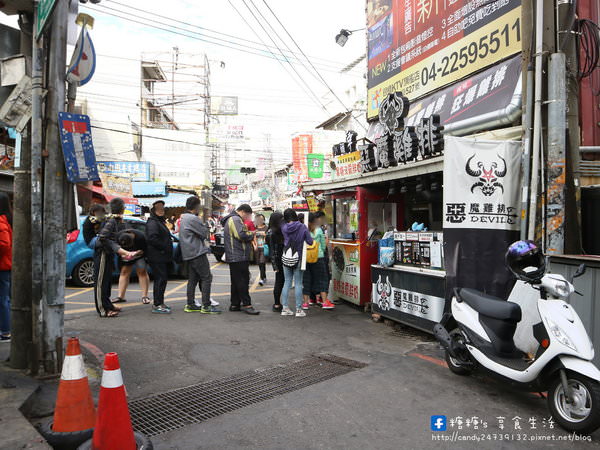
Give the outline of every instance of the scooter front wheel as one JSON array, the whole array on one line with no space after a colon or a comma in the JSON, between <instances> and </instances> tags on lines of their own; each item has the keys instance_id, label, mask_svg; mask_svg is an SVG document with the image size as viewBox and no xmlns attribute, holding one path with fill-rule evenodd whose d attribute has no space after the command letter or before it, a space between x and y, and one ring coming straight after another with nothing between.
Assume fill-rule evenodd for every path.
<instances>
[{"instance_id":1,"label":"scooter front wheel","mask_svg":"<svg viewBox=\"0 0 600 450\"><path fill-rule=\"evenodd\" d=\"M597 382L577 373L567 372L567 383L573 395L573 400L569 401L558 373L550 386L548 392L548 405L553 417L561 427L568 431L584 434L591 433L600 427L600 383Z\"/></svg>"},{"instance_id":2,"label":"scooter front wheel","mask_svg":"<svg viewBox=\"0 0 600 450\"><path fill-rule=\"evenodd\" d=\"M464 376L469 375L473 372L473 367L469 359L470 359L466 354L465 362L450 355L450 354L446 349L445 354L445 359L449 369L454 373L458 375ZM451 338L454 343L458 344L457 347L464 347L464 338L458 327L449 333ZM464 351L458 356L462 356L462 353L468 354L468 352L465 348Z\"/></svg>"}]
</instances>

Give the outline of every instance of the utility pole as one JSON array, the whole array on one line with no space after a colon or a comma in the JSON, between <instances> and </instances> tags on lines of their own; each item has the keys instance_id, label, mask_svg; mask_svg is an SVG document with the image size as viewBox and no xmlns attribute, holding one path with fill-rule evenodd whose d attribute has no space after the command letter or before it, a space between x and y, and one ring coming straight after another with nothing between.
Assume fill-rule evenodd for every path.
<instances>
[{"instance_id":1,"label":"utility pole","mask_svg":"<svg viewBox=\"0 0 600 450\"><path fill-rule=\"evenodd\" d=\"M43 66L44 56L43 51L42 36L39 41L33 38L32 45L32 109L31 132L31 259L31 281L32 347L29 354L30 360L29 366L33 375L38 375L44 373L42 353L43 321L42 282L43 275L42 246L42 212L42 159L43 125L42 98ZM37 30L37 10L40 2L36 1L33 15L34 19L34 30Z\"/></svg>"},{"instance_id":2,"label":"utility pole","mask_svg":"<svg viewBox=\"0 0 600 450\"><path fill-rule=\"evenodd\" d=\"M46 121L47 125L46 138L46 148L48 155L46 160L44 176L43 235L43 312L44 330L43 349L44 371L49 374L59 373L61 367L63 348L65 273L66 245L65 204L68 186L59 134L58 112L65 110L65 78L68 12L68 0L57 0L50 32L47 105Z\"/></svg>"},{"instance_id":3,"label":"utility pole","mask_svg":"<svg viewBox=\"0 0 600 450\"><path fill-rule=\"evenodd\" d=\"M32 339L32 326L31 303L32 294L31 271L31 171L31 155L30 151L31 141L31 126L27 126L22 134L19 159L14 171L13 226L13 248L19 251L13 251L13 268L11 300L11 333L10 366L15 369L26 369L29 364L29 352ZM25 55L32 56L32 34L31 21L26 24L21 22L21 26L28 26L29 30L21 30L21 52Z\"/></svg>"}]
</instances>

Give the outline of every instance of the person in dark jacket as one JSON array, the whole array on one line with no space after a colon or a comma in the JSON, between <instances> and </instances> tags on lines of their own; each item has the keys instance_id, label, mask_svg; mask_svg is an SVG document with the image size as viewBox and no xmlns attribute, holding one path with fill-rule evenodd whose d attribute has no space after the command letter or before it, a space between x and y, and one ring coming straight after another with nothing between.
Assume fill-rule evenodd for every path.
<instances>
[{"instance_id":1,"label":"person in dark jacket","mask_svg":"<svg viewBox=\"0 0 600 450\"><path fill-rule=\"evenodd\" d=\"M134 258L138 256L138 252L132 252L121 248L117 241L118 234L126 228L122 217L125 205L121 198L113 198L110 202L110 209L112 214L105 223L99 234L94 256L95 284L94 294L96 307L98 314L107 317L117 317L121 309L113 304L110 298L112 281L112 276L114 265L114 255L116 254L126 260Z\"/></svg>"},{"instance_id":2,"label":"person in dark jacket","mask_svg":"<svg viewBox=\"0 0 600 450\"><path fill-rule=\"evenodd\" d=\"M104 206L95 202L90 208L89 214L83 223L82 228L83 235L86 245L92 249L95 249L95 245L97 240L97 237L103 225L105 219L106 213Z\"/></svg>"},{"instance_id":3,"label":"person in dark jacket","mask_svg":"<svg viewBox=\"0 0 600 450\"><path fill-rule=\"evenodd\" d=\"M147 259L151 267L154 280L153 291L154 305L151 313L164 314L170 314L172 309L164 303L164 295L168 280L168 269L173 260L173 246L171 233L166 224L165 211L165 201L159 200L153 203L150 215L146 225L147 249Z\"/></svg>"},{"instance_id":4,"label":"person in dark jacket","mask_svg":"<svg viewBox=\"0 0 600 450\"><path fill-rule=\"evenodd\" d=\"M280 315L287 316L294 314L288 306L288 294L293 282L295 286L295 296L296 306L295 317L305 317L306 314L302 308L303 294L303 274L306 267L306 256L304 250L304 244L312 245L313 241L308 229L305 225L298 221L298 215L293 209L289 208L284 211L284 221L286 222L282 227L282 231L284 238L284 247L289 249L298 255L298 261L295 267L283 266L285 279L282 295L282 301L283 307Z\"/></svg>"},{"instance_id":5,"label":"person in dark jacket","mask_svg":"<svg viewBox=\"0 0 600 450\"><path fill-rule=\"evenodd\" d=\"M222 219L222 223L224 231L225 257L230 269L231 289L231 302L230 311L243 311L251 315L259 314L259 311L255 310L251 304L251 300L249 292L250 275L249 266L249 262L251 258L252 242L254 239L254 234L249 232L244 222L250 219L252 212L252 208L247 204L242 204L232 213Z\"/></svg>"},{"instance_id":6,"label":"person in dark jacket","mask_svg":"<svg viewBox=\"0 0 600 450\"><path fill-rule=\"evenodd\" d=\"M283 265L281 259L283 253L284 239L281 229L283 222L283 214L277 211L270 216L269 223L269 227L266 238L266 242L269 248L272 266L275 273L275 281L273 291L274 298L273 311L276 312L281 312L282 306L280 300L285 279L284 276Z\"/></svg>"},{"instance_id":7,"label":"person in dark jacket","mask_svg":"<svg viewBox=\"0 0 600 450\"><path fill-rule=\"evenodd\" d=\"M186 212L181 216L179 237L181 249L182 259L188 263L187 303L183 312L199 312L205 314L220 314L221 310L211 305L210 296L211 292L212 276L208 259L209 247L207 243L209 236L209 230L200 218L201 202L197 196L190 196L186 202ZM196 306L195 295L197 285L199 286L202 294L202 307Z\"/></svg>"}]
</instances>

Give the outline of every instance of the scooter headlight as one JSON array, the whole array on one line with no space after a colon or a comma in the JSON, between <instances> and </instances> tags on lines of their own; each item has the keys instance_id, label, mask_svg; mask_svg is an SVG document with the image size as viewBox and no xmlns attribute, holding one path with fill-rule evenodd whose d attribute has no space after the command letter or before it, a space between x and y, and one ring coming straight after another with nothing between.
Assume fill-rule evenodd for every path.
<instances>
[{"instance_id":1,"label":"scooter headlight","mask_svg":"<svg viewBox=\"0 0 600 450\"><path fill-rule=\"evenodd\" d=\"M564 298L568 297L571 293L566 282L557 282L554 287L556 292L557 296Z\"/></svg>"},{"instance_id":2,"label":"scooter headlight","mask_svg":"<svg viewBox=\"0 0 600 450\"><path fill-rule=\"evenodd\" d=\"M550 331L555 339L562 344L570 348L577 353L577 349L565 332L556 324L547 318Z\"/></svg>"}]
</instances>

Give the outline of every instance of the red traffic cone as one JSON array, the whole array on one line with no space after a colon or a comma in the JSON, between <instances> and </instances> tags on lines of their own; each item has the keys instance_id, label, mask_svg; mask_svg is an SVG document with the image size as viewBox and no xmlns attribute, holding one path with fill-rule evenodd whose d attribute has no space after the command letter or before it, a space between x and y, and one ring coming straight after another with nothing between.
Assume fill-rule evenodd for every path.
<instances>
[{"instance_id":1,"label":"red traffic cone","mask_svg":"<svg viewBox=\"0 0 600 450\"><path fill-rule=\"evenodd\" d=\"M96 417L94 405L81 352L78 338L74 337L68 340L67 348L60 379L52 427L53 432L73 432L87 430L94 427Z\"/></svg>"},{"instance_id":2,"label":"red traffic cone","mask_svg":"<svg viewBox=\"0 0 600 450\"><path fill-rule=\"evenodd\" d=\"M117 353L112 352L105 355L104 368L101 383L96 424L92 440L92 448L96 450L133 450L137 448L133 430Z\"/></svg>"}]
</instances>

